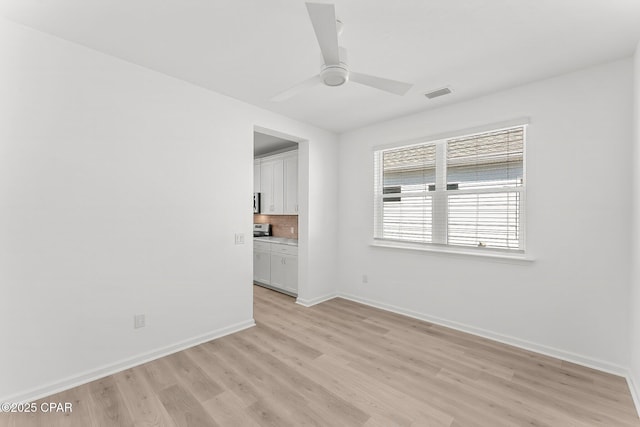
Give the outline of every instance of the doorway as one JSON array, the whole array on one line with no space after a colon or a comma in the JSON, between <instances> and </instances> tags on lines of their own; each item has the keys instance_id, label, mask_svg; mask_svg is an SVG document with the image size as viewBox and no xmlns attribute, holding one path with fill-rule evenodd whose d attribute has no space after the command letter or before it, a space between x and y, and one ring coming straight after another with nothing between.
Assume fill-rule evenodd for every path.
<instances>
[{"instance_id":1,"label":"doorway","mask_svg":"<svg viewBox=\"0 0 640 427\"><path fill-rule=\"evenodd\" d=\"M307 222L306 215L308 180L308 146L305 140L268 129L254 127L254 202L253 283L295 297L304 295L306 281L303 272L307 262L305 255Z\"/></svg>"}]
</instances>

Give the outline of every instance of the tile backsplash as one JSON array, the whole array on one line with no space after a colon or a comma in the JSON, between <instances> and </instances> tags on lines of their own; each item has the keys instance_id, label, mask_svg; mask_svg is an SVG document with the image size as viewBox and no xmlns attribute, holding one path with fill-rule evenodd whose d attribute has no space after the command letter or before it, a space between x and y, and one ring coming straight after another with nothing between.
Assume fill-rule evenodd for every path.
<instances>
[{"instance_id":1,"label":"tile backsplash","mask_svg":"<svg viewBox=\"0 0 640 427\"><path fill-rule=\"evenodd\" d=\"M267 223L271 224L272 235L275 237L291 238L298 239L298 215L274 215L254 214L254 223ZM291 231L293 228L293 234Z\"/></svg>"}]
</instances>

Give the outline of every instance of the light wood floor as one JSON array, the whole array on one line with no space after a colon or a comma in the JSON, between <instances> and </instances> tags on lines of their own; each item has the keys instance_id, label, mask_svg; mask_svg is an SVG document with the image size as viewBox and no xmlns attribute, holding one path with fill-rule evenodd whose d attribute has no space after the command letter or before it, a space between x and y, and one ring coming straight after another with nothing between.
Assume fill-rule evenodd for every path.
<instances>
[{"instance_id":1,"label":"light wood floor","mask_svg":"<svg viewBox=\"0 0 640 427\"><path fill-rule=\"evenodd\" d=\"M292 298L255 286L255 327L119 373L47 398L42 401L73 402L72 414L0 415L0 425L17 426L299 426L521 426L640 426L625 379L434 325L368 307L342 299L335 299L310 308L300 307Z\"/></svg>"}]
</instances>

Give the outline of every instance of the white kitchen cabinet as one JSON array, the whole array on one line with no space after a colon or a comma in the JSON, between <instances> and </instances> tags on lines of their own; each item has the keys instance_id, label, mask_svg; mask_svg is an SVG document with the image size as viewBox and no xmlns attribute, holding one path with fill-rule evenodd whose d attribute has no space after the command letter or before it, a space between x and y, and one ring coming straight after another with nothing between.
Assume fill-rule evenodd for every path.
<instances>
[{"instance_id":1,"label":"white kitchen cabinet","mask_svg":"<svg viewBox=\"0 0 640 427\"><path fill-rule=\"evenodd\" d=\"M297 294L297 284L298 280L297 275L298 271L297 252L297 247L273 243L271 247L271 285L285 290L289 292Z\"/></svg>"},{"instance_id":2,"label":"white kitchen cabinet","mask_svg":"<svg viewBox=\"0 0 640 427\"><path fill-rule=\"evenodd\" d=\"M297 215L298 213L298 158L297 151L283 158L284 178L284 214Z\"/></svg>"},{"instance_id":3,"label":"white kitchen cabinet","mask_svg":"<svg viewBox=\"0 0 640 427\"><path fill-rule=\"evenodd\" d=\"M297 256L288 255L284 257L285 273L284 281L283 285L286 290L297 295L298 291L298 260Z\"/></svg>"},{"instance_id":4,"label":"white kitchen cabinet","mask_svg":"<svg viewBox=\"0 0 640 427\"><path fill-rule=\"evenodd\" d=\"M271 270L270 285L287 290L288 290L284 284L285 280L285 260L284 255L279 254L275 253L270 253L270 266Z\"/></svg>"},{"instance_id":5,"label":"white kitchen cabinet","mask_svg":"<svg viewBox=\"0 0 640 427\"><path fill-rule=\"evenodd\" d=\"M262 242L254 241L254 281L271 288L283 291L290 294L297 295L298 285L298 261L297 256L298 250L297 246L283 244Z\"/></svg>"},{"instance_id":6,"label":"white kitchen cabinet","mask_svg":"<svg viewBox=\"0 0 640 427\"><path fill-rule=\"evenodd\" d=\"M259 167L261 202L261 213L267 214L278 215L284 214L291 215L298 215L298 160L297 151L293 151L262 158ZM254 175L255 173L255 162L254 164ZM256 183L254 179L254 189Z\"/></svg>"},{"instance_id":7,"label":"white kitchen cabinet","mask_svg":"<svg viewBox=\"0 0 640 427\"><path fill-rule=\"evenodd\" d=\"M261 163L259 159L255 159L257 160L254 160L254 188L253 193L257 193L261 192Z\"/></svg>"},{"instance_id":8,"label":"white kitchen cabinet","mask_svg":"<svg viewBox=\"0 0 640 427\"><path fill-rule=\"evenodd\" d=\"M284 184L284 177L283 162L281 158L275 159L265 158L261 160L260 170L261 198L261 213L266 214L283 214L284 205L283 202L284 196L283 192Z\"/></svg>"},{"instance_id":9,"label":"white kitchen cabinet","mask_svg":"<svg viewBox=\"0 0 640 427\"><path fill-rule=\"evenodd\" d=\"M269 283L271 275L271 257L270 244L258 242L254 242L253 265L253 280L258 282Z\"/></svg>"}]
</instances>

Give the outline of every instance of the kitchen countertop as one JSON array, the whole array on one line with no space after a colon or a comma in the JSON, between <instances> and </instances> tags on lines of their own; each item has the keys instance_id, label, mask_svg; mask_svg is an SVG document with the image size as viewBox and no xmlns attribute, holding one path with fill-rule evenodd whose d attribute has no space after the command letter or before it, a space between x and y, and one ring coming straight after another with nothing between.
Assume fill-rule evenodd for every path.
<instances>
[{"instance_id":1,"label":"kitchen countertop","mask_svg":"<svg viewBox=\"0 0 640 427\"><path fill-rule=\"evenodd\" d=\"M254 237L254 241L259 241L263 242L272 243L284 244L294 246L298 246L298 239L294 239L278 237L269 236L265 236L263 237Z\"/></svg>"}]
</instances>

